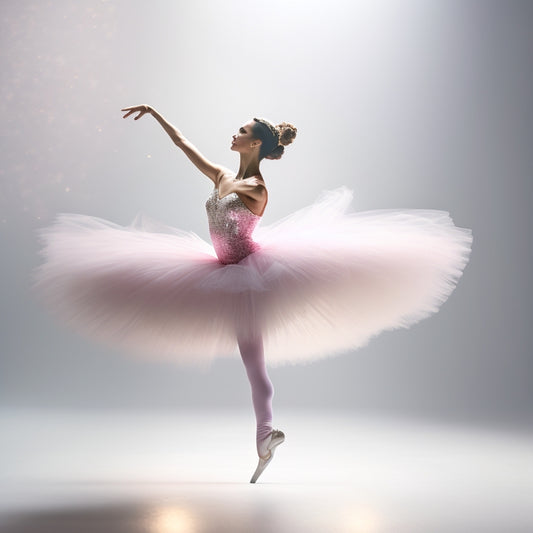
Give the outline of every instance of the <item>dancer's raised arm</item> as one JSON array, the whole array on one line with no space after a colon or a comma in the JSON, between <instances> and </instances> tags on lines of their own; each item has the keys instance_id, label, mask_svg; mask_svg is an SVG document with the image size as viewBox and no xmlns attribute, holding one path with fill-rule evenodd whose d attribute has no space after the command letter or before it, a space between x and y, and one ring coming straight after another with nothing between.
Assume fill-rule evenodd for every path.
<instances>
[{"instance_id":1,"label":"dancer's raised arm","mask_svg":"<svg viewBox=\"0 0 533 533\"><path fill-rule=\"evenodd\" d=\"M123 118L127 117L133 113L140 112L133 120L137 120L147 113L151 114L161 125L173 141L185 154L200 171L208 177L216 184L218 175L223 171L222 167L213 163L203 156L203 155L191 142L187 140L179 130L167 121L153 108L147 105L140 105L123 108L121 111L128 111Z\"/></svg>"}]
</instances>

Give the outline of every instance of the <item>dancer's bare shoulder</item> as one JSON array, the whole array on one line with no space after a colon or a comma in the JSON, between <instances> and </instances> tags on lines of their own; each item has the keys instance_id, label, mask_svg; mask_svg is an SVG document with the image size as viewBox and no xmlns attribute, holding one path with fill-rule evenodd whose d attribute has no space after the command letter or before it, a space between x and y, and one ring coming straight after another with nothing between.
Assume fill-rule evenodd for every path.
<instances>
[{"instance_id":1,"label":"dancer's bare shoulder","mask_svg":"<svg viewBox=\"0 0 533 533\"><path fill-rule=\"evenodd\" d=\"M258 216L262 216L266 207L268 200L268 192L263 178L259 175L237 180L234 173L222 175L218 182L218 194L220 199L232 193L236 193L241 199L245 205L250 211Z\"/></svg>"}]
</instances>

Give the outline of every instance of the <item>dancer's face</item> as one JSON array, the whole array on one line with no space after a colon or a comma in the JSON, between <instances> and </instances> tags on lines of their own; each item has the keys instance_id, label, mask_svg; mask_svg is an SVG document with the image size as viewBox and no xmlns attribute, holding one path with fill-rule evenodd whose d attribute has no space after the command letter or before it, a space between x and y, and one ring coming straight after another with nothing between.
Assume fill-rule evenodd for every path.
<instances>
[{"instance_id":1,"label":"dancer's face","mask_svg":"<svg viewBox=\"0 0 533 533\"><path fill-rule=\"evenodd\" d=\"M259 148L261 144L260 140L253 138L252 129L254 123L253 119L240 127L238 132L232 136L231 150L233 150L243 154L253 152L259 153Z\"/></svg>"}]
</instances>

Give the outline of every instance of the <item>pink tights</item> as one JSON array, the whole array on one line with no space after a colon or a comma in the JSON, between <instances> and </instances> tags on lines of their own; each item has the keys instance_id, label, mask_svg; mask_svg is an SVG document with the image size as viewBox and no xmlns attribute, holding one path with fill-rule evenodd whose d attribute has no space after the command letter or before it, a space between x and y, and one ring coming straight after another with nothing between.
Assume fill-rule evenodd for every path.
<instances>
[{"instance_id":1,"label":"pink tights","mask_svg":"<svg viewBox=\"0 0 533 533\"><path fill-rule=\"evenodd\" d=\"M272 430L272 400L274 393L274 389L267 372L264 355L262 337L258 335L253 338L239 338L238 343L241 355L251 387L253 404L256 418L257 427L256 438L257 452L261 457L260 446L260 442L266 439Z\"/></svg>"}]
</instances>

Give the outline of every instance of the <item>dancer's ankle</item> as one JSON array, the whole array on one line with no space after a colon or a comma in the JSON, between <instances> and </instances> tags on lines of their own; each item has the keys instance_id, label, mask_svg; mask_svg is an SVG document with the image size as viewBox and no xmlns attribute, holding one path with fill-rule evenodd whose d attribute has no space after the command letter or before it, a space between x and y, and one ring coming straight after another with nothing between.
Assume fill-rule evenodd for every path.
<instances>
[{"instance_id":1,"label":"dancer's ankle","mask_svg":"<svg viewBox=\"0 0 533 533\"><path fill-rule=\"evenodd\" d=\"M262 432L262 437L258 434L256 442L257 444L257 453L260 458L266 458L269 454L268 446L271 439L272 430L271 426L267 432Z\"/></svg>"}]
</instances>

